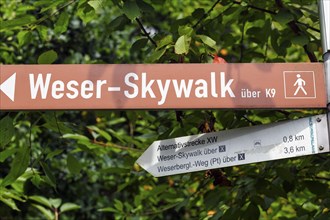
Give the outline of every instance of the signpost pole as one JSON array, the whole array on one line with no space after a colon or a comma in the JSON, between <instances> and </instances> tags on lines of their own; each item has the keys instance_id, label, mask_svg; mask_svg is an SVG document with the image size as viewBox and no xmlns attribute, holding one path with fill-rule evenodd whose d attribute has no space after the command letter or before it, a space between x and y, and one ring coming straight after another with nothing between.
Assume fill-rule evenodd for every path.
<instances>
[{"instance_id":1,"label":"signpost pole","mask_svg":"<svg viewBox=\"0 0 330 220\"><path fill-rule=\"evenodd\" d=\"M319 12L320 18L321 38L323 50L323 55L325 71L326 87L327 95L327 99L328 107L327 105L328 111L328 128L330 128L330 0L319 0ZM329 136L330 138L330 133Z\"/></svg>"},{"instance_id":2,"label":"signpost pole","mask_svg":"<svg viewBox=\"0 0 330 220\"><path fill-rule=\"evenodd\" d=\"M330 102L330 52L330 0L319 0L319 8L321 32L321 38L323 50L323 55L325 70L326 77L327 95L327 99L328 105Z\"/></svg>"}]
</instances>

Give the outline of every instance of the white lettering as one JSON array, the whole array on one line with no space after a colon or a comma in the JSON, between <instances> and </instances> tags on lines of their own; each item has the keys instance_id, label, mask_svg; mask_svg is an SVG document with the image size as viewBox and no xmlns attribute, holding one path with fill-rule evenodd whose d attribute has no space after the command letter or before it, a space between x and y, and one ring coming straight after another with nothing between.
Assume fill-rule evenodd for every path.
<instances>
[{"instance_id":1,"label":"white lettering","mask_svg":"<svg viewBox=\"0 0 330 220\"><path fill-rule=\"evenodd\" d=\"M60 99L66 96L66 97L70 99L76 99L79 95L79 90L80 88L80 93L81 97L85 99L89 99L93 97L94 93L94 85L93 81L89 80L83 80L79 88L79 83L75 80L71 80L66 83L60 80L55 80L55 81L51 83L52 74L50 73L46 74L46 78L43 78L43 74L38 74L36 81L33 73L29 74L30 86L30 93L32 99L36 99L40 90L41 99L47 99L48 90L51 84L51 97L55 99ZM108 82L105 80L96 80L96 98L101 98L102 86Z\"/></svg>"},{"instance_id":2,"label":"white lettering","mask_svg":"<svg viewBox=\"0 0 330 220\"><path fill-rule=\"evenodd\" d=\"M133 88L133 92L131 94L130 92L126 90L124 91L124 95L128 98L134 98L138 95L139 91L139 89L137 85L131 82L130 83L130 79L132 76L134 80L138 80L139 78L137 74L132 72L127 74L126 73L125 79L125 81L124 79L126 85Z\"/></svg>"},{"instance_id":3,"label":"white lettering","mask_svg":"<svg viewBox=\"0 0 330 220\"><path fill-rule=\"evenodd\" d=\"M67 87L70 92L66 93L66 96L70 99L74 99L78 97L79 93L77 88L74 88L78 86L79 86L78 82L74 80L72 80L67 83ZM71 92L73 93L70 93Z\"/></svg>"},{"instance_id":4,"label":"white lettering","mask_svg":"<svg viewBox=\"0 0 330 220\"><path fill-rule=\"evenodd\" d=\"M216 83L215 72L211 72L211 93L212 97L213 97L217 98L218 96L218 94L216 92Z\"/></svg>"},{"instance_id":5,"label":"white lettering","mask_svg":"<svg viewBox=\"0 0 330 220\"><path fill-rule=\"evenodd\" d=\"M205 80L201 79L200 79L195 82L195 85L201 85L197 87L196 86L195 92L195 96L198 98L206 98L208 97L207 82Z\"/></svg>"},{"instance_id":6,"label":"white lettering","mask_svg":"<svg viewBox=\"0 0 330 220\"><path fill-rule=\"evenodd\" d=\"M34 82L34 74L29 74L30 86L30 91L31 97L32 99L36 99L37 94L40 88L41 97L42 99L46 99L48 90L51 77L51 75L49 72L46 76L46 79L45 84L42 77L42 74L38 74L38 76L36 82Z\"/></svg>"},{"instance_id":7,"label":"white lettering","mask_svg":"<svg viewBox=\"0 0 330 220\"><path fill-rule=\"evenodd\" d=\"M91 98L93 95L93 82L89 80L86 80L81 83L81 94L82 98L87 99Z\"/></svg>"},{"instance_id":8,"label":"white lettering","mask_svg":"<svg viewBox=\"0 0 330 220\"><path fill-rule=\"evenodd\" d=\"M53 98L57 99L61 99L64 95L64 83L62 81L58 80L54 81L52 85L52 89L51 93Z\"/></svg>"},{"instance_id":9,"label":"white lettering","mask_svg":"<svg viewBox=\"0 0 330 220\"><path fill-rule=\"evenodd\" d=\"M165 83L164 88L161 81L162 80L157 80L157 82L161 95L161 99L162 100L158 101L158 105L163 105L166 99L169 88L170 82L170 80L166 80Z\"/></svg>"},{"instance_id":10,"label":"white lettering","mask_svg":"<svg viewBox=\"0 0 330 220\"><path fill-rule=\"evenodd\" d=\"M184 93L184 97L188 98L190 95L191 90L193 82L193 80L191 79L189 80L188 81L188 85L186 85L186 81L185 80L181 80L180 83L180 85L178 85L178 81L176 80L172 80L175 92L178 98L181 98L182 94L183 93Z\"/></svg>"},{"instance_id":11,"label":"white lettering","mask_svg":"<svg viewBox=\"0 0 330 220\"><path fill-rule=\"evenodd\" d=\"M142 98L146 98L146 95L148 92L151 98L156 98L156 97L151 87L155 80L150 80L147 85L146 83L146 79L147 81L146 76L147 75L144 71L144 73L142 73L142 80L141 89L142 87L141 96Z\"/></svg>"},{"instance_id":12,"label":"white lettering","mask_svg":"<svg viewBox=\"0 0 330 220\"><path fill-rule=\"evenodd\" d=\"M221 72L221 97L226 97L226 92L228 92L230 96L231 97L235 97L235 96L231 88L230 87L232 83L234 80L235 79L230 79L225 85L225 73L223 72Z\"/></svg>"},{"instance_id":13,"label":"white lettering","mask_svg":"<svg viewBox=\"0 0 330 220\"><path fill-rule=\"evenodd\" d=\"M97 88L96 93L96 98L100 99L101 97L101 91L102 85L106 84L107 81L105 80L97 80L97 86L96 90Z\"/></svg>"}]
</instances>

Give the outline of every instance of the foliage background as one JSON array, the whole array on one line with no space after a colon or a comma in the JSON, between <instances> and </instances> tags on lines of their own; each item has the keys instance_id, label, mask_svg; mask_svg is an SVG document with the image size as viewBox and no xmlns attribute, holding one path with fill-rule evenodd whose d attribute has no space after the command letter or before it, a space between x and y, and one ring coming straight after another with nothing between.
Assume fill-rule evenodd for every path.
<instances>
[{"instance_id":1,"label":"foliage background","mask_svg":"<svg viewBox=\"0 0 330 220\"><path fill-rule=\"evenodd\" d=\"M330 163L329 154L325 154L226 168L221 170L221 177L205 177L204 171L155 179L134 163L139 156L153 141L215 130L220 130L269 123L286 119L294 119L323 112L323 110L298 110L248 110L118 111L0 112L0 219L311 219L330 219ZM191 63L212 62L212 54L217 54L231 63L246 62L316 62L322 60L317 2L313 0L276 0L272 1L242 0L235 1L225 0L174 1L148 0L52 0L0 0L1 21L0 34L0 63L5 64L19 64L142 63Z\"/></svg>"}]
</instances>

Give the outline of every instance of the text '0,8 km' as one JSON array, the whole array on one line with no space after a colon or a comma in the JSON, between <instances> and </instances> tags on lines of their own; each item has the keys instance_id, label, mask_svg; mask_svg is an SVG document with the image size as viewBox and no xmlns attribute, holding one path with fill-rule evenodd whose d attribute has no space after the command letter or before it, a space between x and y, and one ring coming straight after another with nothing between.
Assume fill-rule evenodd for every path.
<instances>
[{"instance_id":1,"label":"text '0,8 km'","mask_svg":"<svg viewBox=\"0 0 330 220\"><path fill-rule=\"evenodd\" d=\"M198 135L182 137L168 140L155 141L141 156L136 162L150 173L157 177L225 167L272 160L329 152L329 129L327 125L327 115L319 115L291 121L280 122L271 124L248 127Z\"/></svg>"},{"instance_id":2,"label":"text '0,8 km'","mask_svg":"<svg viewBox=\"0 0 330 220\"><path fill-rule=\"evenodd\" d=\"M82 65L1 65L0 97L1 102L0 109L7 110L42 109L167 109L234 108L318 108L326 106L326 98L324 86L323 64L299 63L297 64L154 64Z\"/></svg>"}]
</instances>

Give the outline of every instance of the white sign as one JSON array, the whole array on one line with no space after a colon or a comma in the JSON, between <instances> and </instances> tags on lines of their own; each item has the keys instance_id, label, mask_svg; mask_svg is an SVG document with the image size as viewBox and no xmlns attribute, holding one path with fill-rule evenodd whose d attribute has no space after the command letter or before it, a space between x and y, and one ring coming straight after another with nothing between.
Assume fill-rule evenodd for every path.
<instances>
[{"instance_id":1,"label":"white sign","mask_svg":"<svg viewBox=\"0 0 330 220\"><path fill-rule=\"evenodd\" d=\"M265 125L241 128L211 133L189 136L166 140L156 141L149 147L137 161L138 164L154 176L158 177L204 170L245 164L280 159L327 152L329 152L329 132L326 115L319 115L306 118L290 121L281 122Z\"/></svg>"}]
</instances>

